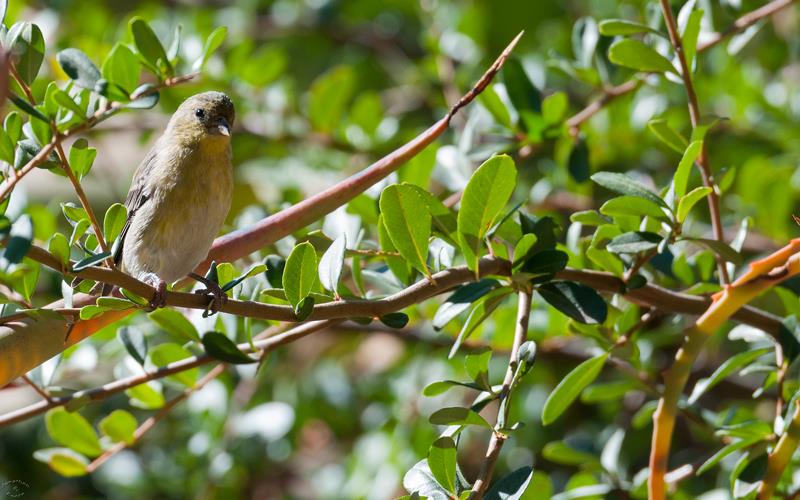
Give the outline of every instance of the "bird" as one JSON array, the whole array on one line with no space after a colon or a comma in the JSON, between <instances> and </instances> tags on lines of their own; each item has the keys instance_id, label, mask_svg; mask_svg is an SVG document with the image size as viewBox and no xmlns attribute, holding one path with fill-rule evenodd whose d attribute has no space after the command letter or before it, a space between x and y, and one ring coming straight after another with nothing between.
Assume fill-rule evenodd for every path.
<instances>
[{"instance_id":1,"label":"bird","mask_svg":"<svg viewBox=\"0 0 800 500\"><path fill-rule=\"evenodd\" d=\"M231 143L231 131L235 118L234 103L224 92L210 91L191 96L182 102L169 121L163 134L154 144L134 173L125 203L127 219L113 247L113 260L120 270L156 288L156 292L149 303L150 310L166 306L166 286L188 275L207 286L195 292L210 296L209 307L213 315L227 298L218 284L192 272L206 257L230 209L233 191L233 173Z\"/></svg>"}]
</instances>

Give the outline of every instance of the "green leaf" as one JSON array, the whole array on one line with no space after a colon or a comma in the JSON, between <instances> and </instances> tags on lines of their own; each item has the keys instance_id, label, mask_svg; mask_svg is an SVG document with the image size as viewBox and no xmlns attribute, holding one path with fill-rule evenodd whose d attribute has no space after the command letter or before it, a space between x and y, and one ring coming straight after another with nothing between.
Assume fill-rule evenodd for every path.
<instances>
[{"instance_id":1,"label":"green leaf","mask_svg":"<svg viewBox=\"0 0 800 500\"><path fill-rule=\"evenodd\" d=\"M39 120L49 125L49 119L40 111L25 100L13 93L9 93L8 98L19 108L26 113ZM22 143L19 144L21 147Z\"/></svg>"},{"instance_id":2,"label":"green leaf","mask_svg":"<svg viewBox=\"0 0 800 500\"><path fill-rule=\"evenodd\" d=\"M85 114L84 110L64 91L56 87L52 94L53 98L58 105L74 113L78 117L83 118ZM51 114L55 116L55 112ZM48 87L49 90L52 87Z\"/></svg>"},{"instance_id":3,"label":"green leaf","mask_svg":"<svg viewBox=\"0 0 800 500\"><path fill-rule=\"evenodd\" d=\"M393 184L383 190L379 203L382 218L394 246L407 261L416 269L429 276L431 276L426 264L428 249L428 242L431 231L431 216L424 201L411 186Z\"/></svg>"},{"instance_id":4,"label":"green leaf","mask_svg":"<svg viewBox=\"0 0 800 500\"><path fill-rule=\"evenodd\" d=\"M457 218L455 212L451 209L445 206L442 201L436 198L430 193L424 189L416 185L403 183L403 185L413 189L420 197L427 207L432 219L432 229L436 231L444 240L457 247Z\"/></svg>"},{"instance_id":5,"label":"green leaf","mask_svg":"<svg viewBox=\"0 0 800 500\"><path fill-rule=\"evenodd\" d=\"M632 216L643 217L648 216L656 219L665 221L669 220L667 214L663 211L659 205L647 199L634 196L620 196L609 200L601 206L599 210L601 214L609 216Z\"/></svg>"},{"instance_id":6,"label":"green leaf","mask_svg":"<svg viewBox=\"0 0 800 500\"><path fill-rule=\"evenodd\" d=\"M542 115L546 123L553 125L560 123L568 109L569 104L567 96L564 92L555 92L547 97L542 102Z\"/></svg>"},{"instance_id":7,"label":"green leaf","mask_svg":"<svg viewBox=\"0 0 800 500\"><path fill-rule=\"evenodd\" d=\"M446 392L453 387L465 387L480 391L484 391L484 388L474 383L468 383L451 380L444 380L442 381L437 381L430 384L423 389L423 395L427 397L432 397L437 396Z\"/></svg>"},{"instance_id":8,"label":"green leaf","mask_svg":"<svg viewBox=\"0 0 800 500\"><path fill-rule=\"evenodd\" d=\"M238 276L227 281L223 281L223 284L221 288L223 292L227 292L240 284L245 280L253 276L263 273L267 270L267 266L264 264L253 264L243 273Z\"/></svg>"},{"instance_id":9,"label":"green leaf","mask_svg":"<svg viewBox=\"0 0 800 500\"><path fill-rule=\"evenodd\" d=\"M70 247L67 239L62 233L55 233L48 242L48 251L55 256L62 265L66 267L69 263L70 253Z\"/></svg>"},{"instance_id":10,"label":"green leaf","mask_svg":"<svg viewBox=\"0 0 800 500\"><path fill-rule=\"evenodd\" d=\"M110 252L102 252L97 254L93 255L79 261L72 266L72 271L77 272L96 265L100 263L111 256Z\"/></svg>"},{"instance_id":11,"label":"green leaf","mask_svg":"<svg viewBox=\"0 0 800 500\"><path fill-rule=\"evenodd\" d=\"M715 386L725 378L740 369L750 364L758 358L772 351L772 347L767 347L739 353L728 359L714 371L710 377L698 380L688 399L688 404L693 404L706 392Z\"/></svg>"},{"instance_id":12,"label":"green leaf","mask_svg":"<svg viewBox=\"0 0 800 500\"><path fill-rule=\"evenodd\" d=\"M460 287L451 295L445 301L436 312L432 321L432 325L436 330L440 330L457 316L471 307L472 302L473 303L499 285L499 282L493 279L483 279L476 282L469 283Z\"/></svg>"},{"instance_id":13,"label":"green leaf","mask_svg":"<svg viewBox=\"0 0 800 500\"><path fill-rule=\"evenodd\" d=\"M610 252L620 254L629 254L647 251L657 248L661 240L660 236L654 233L648 232L637 231L625 233L615 237L607 244L606 249Z\"/></svg>"},{"instance_id":14,"label":"green leaf","mask_svg":"<svg viewBox=\"0 0 800 500\"><path fill-rule=\"evenodd\" d=\"M138 59L132 50L126 44L116 43L109 53L102 65L101 73L103 77L112 83L117 85L125 91L129 97L133 90L138 86L140 74L140 64Z\"/></svg>"},{"instance_id":15,"label":"green leaf","mask_svg":"<svg viewBox=\"0 0 800 500\"><path fill-rule=\"evenodd\" d=\"M144 366L148 351L148 347L147 340L143 333L137 328L133 327L123 326L117 332L117 336L122 343L129 355L137 361L140 365Z\"/></svg>"},{"instance_id":16,"label":"green leaf","mask_svg":"<svg viewBox=\"0 0 800 500\"><path fill-rule=\"evenodd\" d=\"M580 212L576 212L569 216L569 220L572 222L578 222L586 226L602 226L603 224L607 224L611 221L598 213L597 210L581 210Z\"/></svg>"},{"instance_id":17,"label":"green leaf","mask_svg":"<svg viewBox=\"0 0 800 500\"><path fill-rule=\"evenodd\" d=\"M129 26L136 47L139 53L143 58L159 76L172 76L173 69L166 54L165 49L152 29L141 17L135 17L130 21Z\"/></svg>"},{"instance_id":18,"label":"green leaf","mask_svg":"<svg viewBox=\"0 0 800 500\"><path fill-rule=\"evenodd\" d=\"M493 312L502 302L506 296L512 292L512 288L505 287L493 290L477 301L460 331L449 352L448 358L452 359L459 349L461 345Z\"/></svg>"},{"instance_id":19,"label":"green leaf","mask_svg":"<svg viewBox=\"0 0 800 500\"><path fill-rule=\"evenodd\" d=\"M33 455L35 459L47 464L52 470L64 477L76 477L86 475L88 472L87 468L89 461L82 455L67 448L50 448L44 449L36 450Z\"/></svg>"},{"instance_id":20,"label":"green leaf","mask_svg":"<svg viewBox=\"0 0 800 500\"><path fill-rule=\"evenodd\" d=\"M574 181L580 183L584 182L590 178L591 167L589 161L589 150L585 140L581 138L577 142L573 147L568 158L568 170Z\"/></svg>"},{"instance_id":21,"label":"green leaf","mask_svg":"<svg viewBox=\"0 0 800 500\"><path fill-rule=\"evenodd\" d=\"M644 24L622 19L609 19L601 21L598 25L599 33L605 36L622 36L643 33L651 33L660 34L658 31Z\"/></svg>"},{"instance_id":22,"label":"green leaf","mask_svg":"<svg viewBox=\"0 0 800 500\"><path fill-rule=\"evenodd\" d=\"M703 141L693 141L686 149L673 177L673 181L675 196L677 198L683 197L687 190L688 182L692 167L699 156L703 146Z\"/></svg>"},{"instance_id":23,"label":"green leaf","mask_svg":"<svg viewBox=\"0 0 800 500\"><path fill-rule=\"evenodd\" d=\"M610 382L594 384L588 387L581 393L580 400L585 404L602 403L622 399L627 394L632 391L636 390L639 386L635 380L618 380Z\"/></svg>"},{"instance_id":24,"label":"green leaf","mask_svg":"<svg viewBox=\"0 0 800 500\"><path fill-rule=\"evenodd\" d=\"M560 271L564 269L568 262L568 255L564 252L557 250L544 250L534 254L531 258L527 259L521 267L520 272L536 275L552 274Z\"/></svg>"},{"instance_id":25,"label":"green leaf","mask_svg":"<svg viewBox=\"0 0 800 500\"><path fill-rule=\"evenodd\" d=\"M103 229L104 236L107 242L113 242L120 233L127 219L127 210L125 206L119 203L115 203L109 207L104 216Z\"/></svg>"},{"instance_id":26,"label":"green leaf","mask_svg":"<svg viewBox=\"0 0 800 500\"><path fill-rule=\"evenodd\" d=\"M27 22L21 22L14 25L10 30L7 37L9 47L15 58L15 67L20 76L25 83L30 84L33 82L37 75L44 59L45 49L45 43L41 30L37 25Z\"/></svg>"},{"instance_id":27,"label":"green leaf","mask_svg":"<svg viewBox=\"0 0 800 500\"><path fill-rule=\"evenodd\" d=\"M322 75L313 82L311 89L308 110L312 128L317 131L324 133L331 133L339 126L355 89L356 77L355 71L350 66L339 66Z\"/></svg>"},{"instance_id":28,"label":"green leaf","mask_svg":"<svg viewBox=\"0 0 800 500\"><path fill-rule=\"evenodd\" d=\"M145 384L141 384L125 391L125 393L130 399L130 404L141 409L152 410L163 407L166 402L162 393L154 388L149 382Z\"/></svg>"},{"instance_id":29,"label":"green leaf","mask_svg":"<svg viewBox=\"0 0 800 500\"><path fill-rule=\"evenodd\" d=\"M656 118L648 121L648 127L653 134L661 141L672 149L682 155L688 146L688 141L678 132L669 125L665 119L661 118Z\"/></svg>"},{"instance_id":30,"label":"green leaf","mask_svg":"<svg viewBox=\"0 0 800 500\"><path fill-rule=\"evenodd\" d=\"M605 302L595 290L582 284L566 281L559 281L542 284L537 289L538 293L551 305L569 317L581 323L588 324L601 324L605 322L608 310Z\"/></svg>"},{"instance_id":31,"label":"green leaf","mask_svg":"<svg viewBox=\"0 0 800 500\"><path fill-rule=\"evenodd\" d=\"M90 170L97 153L95 148L88 147L88 140L81 138L74 142L70 149L69 158L70 167L79 179L83 178Z\"/></svg>"},{"instance_id":32,"label":"green leaf","mask_svg":"<svg viewBox=\"0 0 800 500\"><path fill-rule=\"evenodd\" d=\"M194 325L181 313L173 309L162 308L154 311L149 314L149 318L177 340L184 342L188 340L200 342L200 337Z\"/></svg>"},{"instance_id":33,"label":"green leaf","mask_svg":"<svg viewBox=\"0 0 800 500\"><path fill-rule=\"evenodd\" d=\"M529 233L523 235L516 244L514 248L513 254L512 271L515 273L520 271L525 262L534 254L534 248L538 240L535 234Z\"/></svg>"},{"instance_id":34,"label":"green leaf","mask_svg":"<svg viewBox=\"0 0 800 500\"><path fill-rule=\"evenodd\" d=\"M401 282L407 284L411 283L416 273L414 269L404 257L391 255L385 257L385 261L394 276ZM397 253L397 249L394 245L384 222L383 215L379 215L377 226L379 241L381 249L385 252Z\"/></svg>"},{"instance_id":35,"label":"green leaf","mask_svg":"<svg viewBox=\"0 0 800 500\"><path fill-rule=\"evenodd\" d=\"M112 412L106 417L100 421L99 426L100 430L114 442L123 442L129 445L135 442L134 434L137 428L137 422L134 416L125 410L117 409Z\"/></svg>"},{"instance_id":36,"label":"green leaf","mask_svg":"<svg viewBox=\"0 0 800 500\"><path fill-rule=\"evenodd\" d=\"M580 393L583 389L593 382L599 374L605 362L608 358L610 354L606 353L584 361L572 370L557 386L549 395L542 411L542 424L547 425L553 422L567 409Z\"/></svg>"},{"instance_id":37,"label":"green leaf","mask_svg":"<svg viewBox=\"0 0 800 500\"><path fill-rule=\"evenodd\" d=\"M600 468L599 460L593 455L589 453L577 450L571 447L566 443L562 441L554 441L546 444L542 450L542 454L544 458L554 463L558 464L574 466L580 466L583 468Z\"/></svg>"},{"instance_id":38,"label":"green leaf","mask_svg":"<svg viewBox=\"0 0 800 500\"><path fill-rule=\"evenodd\" d=\"M283 273L282 282L287 299L293 307L297 314L301 302L309 295L317 279L317 259L314 247L309 242L304 242L295 246L288 258L286 262L286 266Z\"/></svg>"},{"instance_id":39,"label":"green leaf","mask_svg":"<svg viewBox=\"0 0 800 500\"><path fill-rule=\"evenodd\" d=\"M29 215L23 214L12 225L3 255L4 260L9 263L14 264L21 262L23 258L31 248L34 233L32 220Z\"/></svg>"},{"instance_id":40,"label":"green leaf","mask_svg":"<svg viewBox=\"0 0 800 500\"><path fill-rule=\"evenodd\" d=\"M202 339L202 343L206 352L212 357L228 363L237 364L245 364L254 363L259 361L248 356L238 348L236 344L224 334L219 332L212 331L206 333Z\"/></svg>"},{"instance_id":41,"label":"green leaf","mask_svg":"<svg viewBox=\"0 0 800 500\"><path fill-rule=\"evenodd\" d=\"M379 320L385 325L391 328L400 329L404 328L409 322L409 318L406 314L399 312L394 312L379 317Z\"/></svg>"},{"instance_id":42,"label":"green leaf","mask_svg":"<svg viewBox=\"0 0 800 500\"><path fill-rule=\"evenodd\" d=\"M447 436L439 437L431 446L428 455L428 464L432 474L438 483L450 492L456 492L456 465L457 451L455 443L451 437Z\"/></svg>"},{"instance_id":43,"label":"green leaf","mask_svg":"<svg viewBox=\"0 0 800 500\"><path fill-rule=\"evenodd\" d=\"M461 426L468 425L472 425L484 427L490 429L492 428L488 422L476 412L468 408L458 407L448 407L437 410L429 418L429 423L436 425L457 425Z\"/></svg>"},{"instance_id":44,"label":"green leaf","mask_svg":"<svg viewBox=\"0 0 800 500\"><path fill-rule=\"evenodd\" d=\"M511 117L509 111L492 86L490 85L485 88L483 92L479 95L479 100L484 107L485 107L498 123L508 128L512 127Z\"/></svg>"},{"instance_id":45,"label":"green leaf","mask_svg":"<svg viewBox=\"0 0 800 500\"><path fill-rule=\"evenodd\" d=\"M624 174L608 172L598 172L590 177L596 183L610 190L623 195L638 197L648 200L662 207L669 208L663 199L641 184Z\"/></svg>"},{"instance_id":46,"label":"green leaf","mask_svg":"<svg viewBox=\"0 0 800 500\"><path fill-rule=\"evenodd\" d=\"M14 162L15 150L15 145L12 141L8 133L4 130L0 128L0 160L5 161L6 163L13 164Z\"/></svg>"},{"instance_id":47,"label":"green leaf","mask_svg":"<svg viewBox=\"0 0 800 500\"><path fill-rule=\"evenodd\" d=\"M160 94L157 90L154 90L153 84L145 83L134 90L131 95L134 99L132 101L124 105L125 108L130 109L149 109L154 107L159 102Z\"/></svg>"},{"instance_id":48,"label":"green leaf","mask_svg":"<svg viewBox=\"0 0 800 500\"><path fill-rule=\"evenodd\" d=\"M427 498L433 500L450 500L452 494L442 487L434 477L428 464L427 459L423 459L415 464L403 477L403 487L412 494L408 496L408 500L419 500Z\"/></svg>"},{"instance_id":49,"label":"green leaf","mask_svg":"<svg viewBox=\"0 0 800 500\"><path fill-rule=\"evenodd\" d=\"M730 443L719 450L696 470L697 477L715 466L723 459L730 454L756 444L761 440L757 438L752 438L748 439L744 439Z\"/></svg>"},{"instance_id":50,"label":"green leaf","mask_svg":"<svg viewBox=\"0 0 800 500\"><path fill-rule=\"evenodd\" d=\"M346 236L344 232L334 240L325 252L319 262L319 278L323 287L338 296L338 287L344 262L346 247Z\"/></svg>"},{"instance_id":51,"label":"green leaf","mask_svg":"<svg viewBox=\"0 0 800 500\"><path fill-rule=\"evenodd\" d=\"M84 52L74 48L67 48L57 53L56 57L59 64L64 71L76 85L93 91L101 77L100 71Z\"/></svg>"},{"instance_id":52,"label":"green leaf","mask_svg":"<svg viewBox=\"0 0 800 500\"><path fill-rule=\"evenodd\" d=\"M742 263L744 259L743 255L732 248L727 244L718 240L699 238L686 238L687 241L691 241L705 246L720 256L726 261L738 265Z\"/></svg>"},{"instance_id":53,"label":"green leaf","mask_svg":"<svg viewBox=\"0 0 800 500\"><path fill-rule=\"evenodd\" d=\"M511 102L519 112L526 111L541 112L541 95L539 91L532 83L519 60L515 58L509 58L505 63L502 70L503 81L505 85L507 93Z\"/></svg>"},{"instance_id":54,"label":"green leaf","mask_svg":"<svg viewBox=\"0 0 800 500\"><path fill-rule=\"evenodd\" d=\"M617 41L610 46L608 54L609 60L613 63L639 71L648 72L668 72L677 73L671 62L652 48L635 39L623 39Z\"/></svg>"},{"instance_id":55,"label":"green leaf","mask_svg":"<svg viewBox=\"0 0 800 500\"><path fill-rule=\"evenodd\" d=\"M135 304L128 300L123 298L111 297L97 297L96 304L100 307L107 310L127 310L135 307Z\"/></svg>"},{"instance_id":56,"label":"green leaf","mask_svg":"<svg viewBox=\"0 0 800 500\"><path fill-rule=\"evenodd\" d=\"M492 226L510 198L515 186L517 172L513 161L508 155L499 155L491 158L485 162L474 172L463 193L457 221L459 243L468 265L470 269L476 270L479 259L482 253L483 239L487 232Z\"/></svg>"},{"instance_id":57,"label":"green leaf","mask_svg":"<svg viewBox=\"0 0 800 500\"><path fill-rule=\"evenodd\" d=\"M679 223L683 223L691 210L696 203L707 196L713 189L709 187L698 187L689 192L679 200L676 213L676 217Z\"/></svg>"},{"instance_id":58,"label":"green leaf","mask_svg":"<svg viewBox=\"0 0 800 500\"><path fill-rule=\"evenodd\" d=\"M61 208L62 212L67 219L74 222L78 222L82 220L88 220L88 215L84 208L78 206L71 202L61 203Z\"/></svg>"},{"instance_id":59,"label":"green leaf","mask_svg":"<svg viewBox=\"0 0 800 500\"><path fill-rule=\"evenodd\" d=\"M48 432L53 439L60 444L68 447L77 452L91 457L95 457L101 455L102 451L97 434L87 420L78 413L71 413L63 408L56 408L48 411L45 417L45 421Z\"/></svg>"},{"instance_id":60,"label":"green leaf","mask_svg":"<svg viewBox=\"0 0 800 500\"><path fill-rule=\"evenodd\" d=\"M217 50L224 40L227 34L227 27L222 26L217 28L206 38L201 57L196 61L192 67L193 71L197 71L201 70L211 55Z\"/></svg>"},{"instance_id":61,"label":"green leaf","mask_svg":"<svg viewBox=\"0 0 800 500\"><path fill-rule=\"evenodd\" d=\"M521 468L517 469L501 479L488 491L484 497L485 500L521 500L529 486L533 477L533 467L526 466Z\"/></svg>"},{"instance_id":62,"label":"green leaf","mask_svg":"<svg viewBox=\"0 0 800 500\"><path fill-rule=\"evenodd\" d=\"M695 57L698 39L701 27L701 23L704 12L703 10L695 10L690 14L683 32L682 41L686 62L689 68L693 68L693 62Z\"/></svg>"},{"instance_id":63,"label":"green leaf","mask_svg":"<svg viewBox=\"0 0 800 500\"><path fill-rule=\"evenodd\" d=\"M487 347L479 351L470 353L465 356L465 368L469 377L479 385L484 388L491 387L488 377L489 362L491 358L492 352L490 348Z\"/></svg>"},{"instance_id":64,"label":"green leaf","mask_svg":"<svg viewBox=\"0 0 800 500\"><path fill-rule=\"evenodd\" d=\"M5 119L3 127L8 134L12 143L17 143L22 136L22 132L23 122L21 117L17 111L10 111Z\"/></svg>"},{"instance_id":65,"label":"green leaf","mask_svg":"<svg viewBox=\"0 0 800 500\"><path fill-rule=\"evenodd\" d=\"M283 258L277 255L270 255L265 258L265 263L267 267L265 274L266 277L272 287L277 288L282 286L282 280L286 262Z\"/></svg>"},{"instance_id":66,"label":"green leaf","mask_svg":"<svg viewBox=\"0 0 800 500\"><path fill-rule=\"evenodd\" d=\"M151 349L149 353L150 361L157 367L163 367L175 362L185 359L193 357L192 353L176 343L167 342L158 345ZM199 371L196 367L191 369L178 372L168 377L173 380L188 387L192 387L197 382Z\"/></svg>"}]
</instances>

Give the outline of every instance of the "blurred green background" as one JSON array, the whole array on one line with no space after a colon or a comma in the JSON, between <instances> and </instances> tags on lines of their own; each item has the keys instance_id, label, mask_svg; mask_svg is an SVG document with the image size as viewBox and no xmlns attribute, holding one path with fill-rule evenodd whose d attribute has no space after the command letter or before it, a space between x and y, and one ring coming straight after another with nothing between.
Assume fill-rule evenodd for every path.
<instances>
[{"instance_id":1,"label":"blurred green background","mask_svg":"<svg viewBox=\"0 0 800 500\"><path fill-rule=\"evenodd\" d=\"M585 1L326 0L234 2L11 1L6 23L25 19L41 26L47 45L46 68L34 89L41 93L49 78L64 78L53 57L60 48L78 47L98 64L117 41L128 41L127 21L138 14L148 20L166 45L181 25L181 53L188 62L199 56L205 37L217 26L228 26L228 37L194 82L164 91L156 109L118 115L91 132L90 141L100 152L85 186L98 212L124 198L133 170L183 97L211 88L230 93L238 107L233 146L237 188L227 230L239 227L306 197L364 167L438 120L520 30L526 31L515 53L542 94L566 92L571 115L594 99L603 85L624 83L633 73L609 64L604 53L612 39L590 36L597 21L611 17L651 22L661 16L654 2L605 0ZM274 353L258 374L247 368L231 370L175 410L133 449L120 453L91 477L63 479L32 457L34 450L52 445L40 417L0 430L0 486L12 480L25 482L24 498L355 498L384 499L403 495L402 477L425 454L438 432L426 417L446 403L465 404L469 394L457 391L426 399L420 392L431 381L463 376L462 360L447 361L448 344L438 341L459 331L455 323L437 334L426 320L437 310L433 300L409 311L416 322L413 331L396 333L348 327L311 337ZM696 83L703 113L728 118L710 134L708 145L712 169L726 184L722 219L732 238L746 219L752 228L746 247L753 255L777 247L798 232L790 214L797 208L800 148L800 46L798 9L792 7L753 31L703 53L698 63ZM550 498L545 483L556 492L594 484L610 485L609 497L626 498L615 486L632 481L646 465L650 432L647 419L637 427L630 420L643 401L643 393L600 404L578 404L554 425L542 428L539 416L546 396L567 371L590 353L589 343L567 328L565 317L539 304L533 314L532 333L542 352L511 413L527 424L504 447L496 476L529 463L547 475L526 498ZM576 182L565 167L572 141L567 134L548 138L521 138L497 126L478 102L467 108L415 169L433 169L431 191L444 194L460 190L474 167L495 150L515 153L520 174L516 201L526 200L530 211L555 214L567 229L569 213L603 204L590 182ZM648 119L662 114L677 130L689 127L683 88L663 79L648 79L639 90L618 99L581 128L590 152L590 169L629 172L647 185L664 186L679 158L645 129ZM72 388L95 386L131 371L113 331L101 333L64 355L53 383ZM58 224L59 202L73 201L69 186L43 171L27 178L9 209L37 214L37 237L45 240ZM678 341L681 321L667 320L647 332L639 346L644 368L662 366L669 353L656 348ZM763 3L749 0L700 1L706 13L700 40ZM512 299L476 334L501 350L510 343L514 314ZM467 433L458 458L466 477L475 477L485 449L486 433ZM713 471L684 483L683 498L727 484L727 476ZM562 440L583 453L572 460L553 460L542 454L546 444ZM310 117L310 103L327 89L323 105L341 109L332 123ZM81 410L91 421L128 402L122 394ZM713 446L713 437L682 435L674 448L690 458L694 447ZM601 463L601 453L619 428L627 431L618 459ZM2 392L0 410L5 411L36 399L25 390ZM340 211L326 219L324 227L359 231L353 215ZM721 338L721 348L704 362L713 368L731 347ZM722 396L738 400L749 386L746 380ZM501 375L505 362L498 353L492 363L494 377ZM692 229L700 234L710 231L701 215ZM50 298L60 297L58 279L49 283ZM283 241L271 250L285 254L292 244ZM755 415L764 409L744 399ZM134 410L141 421L151 413Z\"/></svg>"}]
</instances>

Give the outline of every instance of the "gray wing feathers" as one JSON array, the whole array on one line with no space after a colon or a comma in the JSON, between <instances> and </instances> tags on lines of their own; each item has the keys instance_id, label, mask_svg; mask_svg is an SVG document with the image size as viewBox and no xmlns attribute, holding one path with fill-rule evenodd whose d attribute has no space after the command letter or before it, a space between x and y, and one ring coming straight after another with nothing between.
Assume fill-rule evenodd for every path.
<instances>
[{"instance_id":1,"label":"gray wing feathers","mask_svg":"<svg viewBox=\"0 0 800 500\"><path fill-rule=\"evenodd\" d=\"M137 169L133 177L132 183L125 202L125 206L127 210L127 218L113 249L113 256L115 264L119 265L122 259L122 254L125 238L136 213L149 198L150 194L147 189L147 181L151 176L151 172L155 165L156 151L156 147L153 147Z\"/></svg>"}]
</instances>

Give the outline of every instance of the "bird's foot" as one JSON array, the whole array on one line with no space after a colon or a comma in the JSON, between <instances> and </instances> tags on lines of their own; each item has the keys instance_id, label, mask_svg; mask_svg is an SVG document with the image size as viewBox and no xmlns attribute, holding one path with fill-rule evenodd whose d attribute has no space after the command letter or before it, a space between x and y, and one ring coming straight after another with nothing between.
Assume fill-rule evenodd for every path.
<instances>
[{"instance_id":1,"label":"bird's foot","mask_svg":"<svg viewBox=\"0 0 800 500\"><path fill-rule=\"evenodd\" d=\"M167 284L164 280L159 280L156 286L156 291L153 296L148 305L149 312L159 308L167 306L167 298L166 296L167 292L166 288Z\"/></svg>"},{"instance_id":2,"label":"bird's foot","mask_svg":"<svg viewBox=\"0 0 800 500\"><path fill-rule=\"evenodd\" d=\"M227 295L217 283L194 273L189 276L206 286L193 292L196 294L209 296L210 300L203 313L203 317L207 317L219 312L226 303L228 299Z\"/></svg>"}]
</instances>

